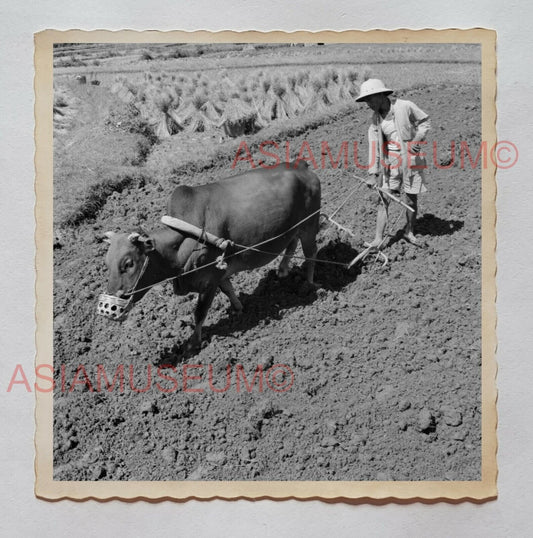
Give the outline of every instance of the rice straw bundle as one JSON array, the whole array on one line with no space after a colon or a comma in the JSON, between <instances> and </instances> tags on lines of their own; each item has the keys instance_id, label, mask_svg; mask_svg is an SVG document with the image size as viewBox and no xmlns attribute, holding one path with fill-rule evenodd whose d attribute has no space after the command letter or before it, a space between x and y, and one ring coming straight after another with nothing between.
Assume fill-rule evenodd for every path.
<instances>
[{"instance_id":1,"label":"rice straw bundle","mask_svg":"<svg viewBox=\"0 0 533 538\"><path fill-rule=\"evenodd\" d=\"M226 102L221 120L224 130L227 135L231 137L237 137L254 131L255 127L255 121L257 117L257 113L254 108L238 99L230 99Z\"/></svg>"},{"instance_id":2,"label":"rice straw bundle","mask_svg":"<svg viewBox=\"0 0 533 538\"><path fill-rule=\"evenodd\" d=\"M294 91L288 91L286 95L284 96L283 100L285 103L290 117L293 117L299 114L304 108L304 106L299 97Z\"/></svg>"}]
</instances>

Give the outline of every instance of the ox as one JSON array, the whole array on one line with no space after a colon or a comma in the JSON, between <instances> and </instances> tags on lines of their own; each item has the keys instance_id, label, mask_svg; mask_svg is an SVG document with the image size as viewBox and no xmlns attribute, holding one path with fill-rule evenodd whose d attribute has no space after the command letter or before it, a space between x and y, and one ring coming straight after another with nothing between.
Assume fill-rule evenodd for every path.
<instances>
[{"instance_id":1,"label":"ox","mask_svg":"<svg viewBox=\"0 0 533 538\"><path fill-rule=\"evenodd\" d=\"M315 258L321 199L319 178L302 161L298 165L285 163L269 169L257 169L217 182L194 187L180 186L173 191L168 204L168 214L189 224L189 229L198 230L199 234L167 227L147 235L136 233L128 234L106 233L110 245L105 259L109 270L108 295L101 296L122 304L118 315L114 315L100 303L98 312L114 319L123 319L132 306L146 294L150 286L171 278L176 295L198 292L199 296L194 315L195 329L187 347L191 350L200 347L202 327L209 308L219 288L229 299L233 307L239 312L243 309L229 279L235 273L260 267L270 262L283 252L277 275L283 277L289 273L289 262L300 240L306 258ZM307 260L306 275L309 283L313 284L314 260ZM223 251L219 248L221 239L231 246L223 253L226 257L224 263L215 263ZM204 241L206 231L208 236L220 238L218 243ZM260 252L242 247L260 244Z\"/></svg>"}]
</instances>

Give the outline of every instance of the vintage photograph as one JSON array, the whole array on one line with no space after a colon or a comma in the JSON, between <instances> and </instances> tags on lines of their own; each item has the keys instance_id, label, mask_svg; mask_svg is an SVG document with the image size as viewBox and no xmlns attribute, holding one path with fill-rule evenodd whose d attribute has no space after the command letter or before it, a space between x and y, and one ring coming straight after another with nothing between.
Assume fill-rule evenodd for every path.
<instances>
[{"instance_id":1,"label":"vintage photograph","mask_svg":"<svg viewBox=\"0 0 533 538\"><path fill-rule=\"evenodd\" d=\"M52 356L40 356L36 381L51 396L51 456L52 482L197 482L208 483L252 482L261 495L261 483L286 482L319 483L380 483L390 497L396 484L425 482L481 483L484 458L494 461L494 453L483 455L484 436L495 437L495 431L482 430L484 409L482 387L484 363L493 360L493 326L483 316L492 312L493 260L485 261L483 224L492 225L493 172L497 151L483 135L482 118L495 96L484 94L482 43L475 40L393 42L384 42L215 42L126 42L60 40L52 43L53 155L50 333Z\"/></svg>"}]
</instances>

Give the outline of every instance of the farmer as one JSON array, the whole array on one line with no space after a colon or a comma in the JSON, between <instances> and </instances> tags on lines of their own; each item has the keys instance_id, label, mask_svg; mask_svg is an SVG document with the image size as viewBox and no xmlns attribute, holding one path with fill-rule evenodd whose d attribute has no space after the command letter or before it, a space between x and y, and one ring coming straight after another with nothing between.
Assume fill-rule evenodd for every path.
<instances>
[{"instance_id":1,"label":"farmer","mask_svg":"<svg viewBox=\"0 0 533 538\"><path fill-rule=\"evenodd\" d=\"M383 82L377 79L369 79L361 84L360 94L355 101L365 102L373 112L368 133L369 143L369 179L366 183L371 187L378 187L393 195L398 195L402 186L406 196L406 203L413 211L406 210L407 223L403 231L403 238L416 246L423 246L413 233L417 210L417 195L427 191L425 183L424 171L427 167L425 158L421 154L422 144L430 127L429 116L412 102L407 100L388 98L394 91L386 88ZM388 217L389 196L378 190L380 201L378 209L375 238L370 245L379 249L385 246L384 233Z\"/></svg>"}]
</instances>

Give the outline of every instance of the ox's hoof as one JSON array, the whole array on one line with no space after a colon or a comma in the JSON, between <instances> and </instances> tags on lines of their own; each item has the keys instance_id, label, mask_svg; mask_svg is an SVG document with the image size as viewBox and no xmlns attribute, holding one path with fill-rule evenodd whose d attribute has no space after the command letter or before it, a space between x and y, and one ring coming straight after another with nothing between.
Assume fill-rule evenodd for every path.
<instances>
[{"instance_id":1,"label":"ox's hoof","mask_svg":"<svg viewBox=\"0 0 533 538\"><path fill-rule=\"evenodd\" d=\"M302 285L299 288L297 294L301 297L305 297L311 295L315 293L319 287L315 284L311 282L311 283L307 281L304 281Z\"/></svg>"},{"instance_id":2,"label":"ox's hoof","mask_svg":"<svg viewBox=\"0 0 533 538\"><path fill-rule=\"evenodd\" d=\"M244 309L242 302L240 300L236 299L231 305L232 310L237 314L239 315L242 314L242 313Z\"/></svg>"},{"instance_id":3,"label":"ox's hoof","mask_svg":"<svg viewBox=\"0 0 533 538\"><path fill-rule=\"evenodd\" d=\"M226 311L227 315L234 316L240 316L243 312L244 308L241 302L241 301L236 298L232 301L230 301L230 303L227 307Z\"/></svg>"},{"instance_id":4,"label":"ox's hoof","mask_svg":"<svg viewBox=\"0 0 533 538\"><path fill-rule=\"evenodd\" d=\"M230 311L233 316L239 317L243 315L244 309L241 304L241 307L239 308L231 307Z\"/></svg>"},{"instance_id":5,"label":"ox's hoof","mask_svg":"<svg viewBox=\"0 0 533 538\"><path fill-rule=\"evenodd\" d=\"M156 362L156 366L163 368L163 367L176 366L178 363L180 356L180 350L178 345L175 345L171 348L165 348L160 351L158 359Z\"/></svg>"},{"instance_id":6,"label":"ox's hoof","mask_svg":"<svg viewBox=\"0 0 533 538\"><path fill-rule=\"evenodd\" d=\"M186 354L195 354L201 350L201 341L200 341L195 338L192 338L185 344L184 349Z\"/></svg>"},{"instance_id":7,"label":"ox's hoof","mask_svg":"<svg viewBox=\"0 0 533 538\"><path fill-rule=\"evenodd\" d=\"M277 271L277 274L278 278L284 278L288 276L290 271L289 267L279 267Z\"/></svg>"}]
</instances>

